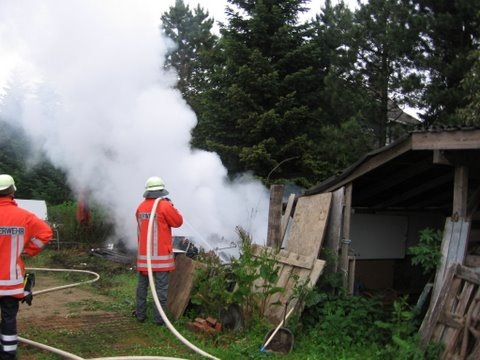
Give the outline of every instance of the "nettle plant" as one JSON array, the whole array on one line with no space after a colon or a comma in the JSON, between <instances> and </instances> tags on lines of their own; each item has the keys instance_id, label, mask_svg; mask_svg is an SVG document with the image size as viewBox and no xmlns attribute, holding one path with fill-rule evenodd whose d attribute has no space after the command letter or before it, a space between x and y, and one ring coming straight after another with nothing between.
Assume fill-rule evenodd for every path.
<instances>
[{"instance_id":1,"label":"nettle plant","mask_svg":"<svg viewBox=\"0 0 480 360\"><path fill-rule=\"evenodd\" d=\"M419 232L419 242L417 246L409 247L408 254L412 255L411 261L413 265L417 265L421 267L425 275L433 274L440 262L442 255L441 251L442 231L437 229L437 230L427 227Z\"/></svg>"},{"instance_id":2,"label":"nettle plant","mask_svg":"<svg viewBox=\"0 0 480 360\"><path fill-rule=\"evenodd\" d=\"M231 259L230 264L222 264L217 256L210 254L203 254L200 260L203 264L197 271L195 285L192 293L191 302L199 307L204 314L216 314L221 309L226 308L230 305L240 305L246 318L250 318L262 313L265 309L267 298L276 293L284 290L273 285L277 282L279 268L275 258L271 253L264 250L254 255L251 238L248 233L241 228L237 228L239 240L240 257Z\"/></svg>"}]
</instances>

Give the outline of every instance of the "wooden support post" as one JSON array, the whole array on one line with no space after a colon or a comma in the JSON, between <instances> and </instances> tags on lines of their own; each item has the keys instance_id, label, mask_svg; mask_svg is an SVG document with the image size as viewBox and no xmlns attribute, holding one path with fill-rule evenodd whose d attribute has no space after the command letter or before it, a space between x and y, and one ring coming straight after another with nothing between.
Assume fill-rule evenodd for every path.
<instances>
[{"instance_id":1,"label":"wooden support post","mask_svg":"<svg viewBox=\"0 0 480 360\"><path fill-rule=\"evenodd\" d=\"M468 167L464 166L456 166L455 171L454 183L453 200L452 218L458 217L464 219L467 213L467 207L468 185Z\"/></svg>"},{"instance_id":2,"label":"wooden support post","mask_svg":"<svg viewBox=\"0 0 480 360\"><path fill-rule=\"evenodd\" d=\"M347 293L351 296L354 292L355 272L356 260L355 256L349 256L349 263L348 282Z\"/></svg>"},{"instance_id":3,"label":"wooden support post","mask_svg":"<svg viewBox=\"0 0 480 360\"><path fill-rule=\"evenodd\" d=\"M350 244L351 243L350 236L351 209L352 195L352 183L348 183L345 188L345 201L343 217L343 236L341 248L341 255L340 268L342 272L343 276L343 285L346 290L348 289L349 258Z\"/></svg>"},{"instance_id":4,"label":"wooden support post","mask_svg":"<svg viewBox=\"0 0 480 360\"><path fill-rule=\"evenodd\" d=\"M282 231L281 229L282 211L282 207L284 187L283 185L272 185L270 191L270 199L269 214L268 227L267 242L267 246L279 249L282 241L281 236Z\"/></svg>"}]
</instances>

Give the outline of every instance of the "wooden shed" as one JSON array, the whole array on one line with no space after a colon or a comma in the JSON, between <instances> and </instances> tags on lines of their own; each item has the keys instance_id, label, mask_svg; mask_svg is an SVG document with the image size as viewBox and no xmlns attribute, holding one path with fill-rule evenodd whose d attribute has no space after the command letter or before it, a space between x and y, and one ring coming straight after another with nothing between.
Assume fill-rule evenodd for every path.
<instances>
[{"instance_id":1,"label":"wooden shed","mask_svg":"<svg viewBox=\"0 0 480 360\"><path fill-rule=\"evenodd\" d=\"M454 128L449 129L431 129L412 132L389 145L369 153L339 174L306 191L303 196L313 196L323 193L332 193L333 197L324 245L338 253L338 269L344 273L344 284L351 293L363 289L393 289L398 293L406 292L413 293L422 291L426 281L420 269L412 267L407 248L418 243L419 231L428 227L444 231L443 264L442 276L450 262L469 263L479 266L476 256L480 242L480 215L477 210L480 196L480 128ZM437 288L442 285L439 278Z\"/></svg>"}]
</instances>

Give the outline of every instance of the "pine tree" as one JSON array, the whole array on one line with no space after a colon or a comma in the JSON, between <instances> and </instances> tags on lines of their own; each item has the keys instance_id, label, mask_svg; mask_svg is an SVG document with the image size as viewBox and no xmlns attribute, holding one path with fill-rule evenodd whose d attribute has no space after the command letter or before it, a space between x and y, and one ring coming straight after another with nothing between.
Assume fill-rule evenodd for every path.
<instances>
[{"instance_id":1,"label":"pine tree","mask_svg":"<svg viewBox=\"0 0 480 360\"><path fill-rule=\"evenodd\" d=\"M419 66L429 73L423 98L427 108L424 119L428 125L435 124L448 124L462 122L462 118L458 116L458 110L467 106L469 97L467 89L460 85L472 70L476 60L475 51L478 50L480 13L480 0L409 0L415 6L417 18L424 23L424 29L422 35L421 51L424 56L419 62Z\"/></svg>"},{"instance_id":2,"label":"pine tree","mask_svg":"<svg viewBox=\"0 0 480 360\"><path fill-rule=\"evenodd\" d=\"M391 116L392 112L397 109L400 104L416 105L421 87L421 74L417 71L414 61L417 55L416 51L420 39L418 35L418 25L413 17L412 8L398 0L370 0L367 4L362 4L355 14L353 28L357 57L354 71L355 81L363 87L366 101L364 108L364 114L368 114L368 118L364 117L365 125L374 132L377 147L384 146L391 138L390 127L395 124Z\"/></svg>"},{"instance_id":3,"label":"pine tree","mask_svg":"<svg viewBox=\"0 0 480 360\"><path fill-rule=\"evenodd\" d=\"M189 5L185 5L184 0L176 0L175 6L169 8L161 17L163 33L173 41L175 47L168 54L165 62L165 66L175 68L178 75L178 82L177 86L186 100L190 103L194 98L196 94L206 87L209 81L210 60L217 38L212 32L214 20L208 16L210 14L199 5L191 12Z\"/></svg>"}]
</instances>

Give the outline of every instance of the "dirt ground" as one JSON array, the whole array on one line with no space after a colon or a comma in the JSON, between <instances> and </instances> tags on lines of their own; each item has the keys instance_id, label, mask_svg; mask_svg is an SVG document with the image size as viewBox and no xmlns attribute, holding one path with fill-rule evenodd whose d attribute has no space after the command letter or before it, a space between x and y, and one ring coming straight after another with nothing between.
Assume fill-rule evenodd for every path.
<instances>
[{"instance_id":1,"label":"dirt ground","mask_svg":"<svg viewBox=\"0 0 480 360\"><path fill-rule=\"evenodd\" d=\"M111 302L109 298L93 293L81 285L75 287L39 294L34 297L31 307L21 302L17 319L18 335L29 340L38 341L35 337L31 338L24 335L26 333L32 334L31 330L35 328L62 334L68 333L72 334L95 329L96 333L100 331L111 334L115 337L119 334L125 335L130 334L134 342L140 325L131 317L105 311L98 309L98 302ZM20 360L38 360L47 354L39 348L20 342L19 346ZM36 284L33 292L65 285L57 279L36 273ZM122 352L129 353L131 344L124 341L109 344L110 348ZM70 352L70 346L58 344L53 340L49 345L59 348L64 351ZM99 324L103 330L97 329Z\"/></svg>"},{"instance_id":2,"label":"dirt ground","mask_svg":"<svg viewBox=\"0 0 480 360\"><path fill-rule=\"evenodd\" d=\"M153 337L174 353L185 354L185 358L191 357L191 351L177 340L171 339L165 331L150 331L147 324L138 323L130 313L126 314L104 311L99 308L99 303L110 303L112 299L97 294L89 290L88 286L80 285L73 287L35 295L31 306L21 302L17 319L18 335L23 338L37 342L43 342L36 335L38 331L50 333L48 345L68 353L74 352L74 348L83 349L83 353L75 353L74 356L82 356L86 359L94 358L98 356L89 345L92 337L99 339L104 351L125 356L137 355L142 346L149 349L152 345L150 337ZM51 356L47 351L20 341L19 346L19 360L39 360ZM48 273L35 272L36 280L34 292L46 289L50 289L64 285L61 281ZM82 346L72 346L72 341ZM58 342L56 338L53 334L59 334ZM86 333L90 336L81 335Z\"/></svg>"},{"instance_id":3,"label":"dirt ground","mask_svg":"<svg viewBox=\"0 0 480 360\"><path fill-rule=\"evenodd\" d=\"M40 325L45 328L61 327L65 329L73 328L78 328L79 325L75 319L79 314L83 318L91 316L100 320L104 317L111 317L111 314L100 310L90 311L88 309L89 305L94 301L109 302L108 298L93 294L86 290L82 289L82 285L74 287L35 295L31 306L25 303L21 303L19 312L17 318L19 332L26 327L34 325ZM33 292L48 289L64 285L54 278L42 274L36 273L36 284Z\"/></svg>"}]
</instances>

